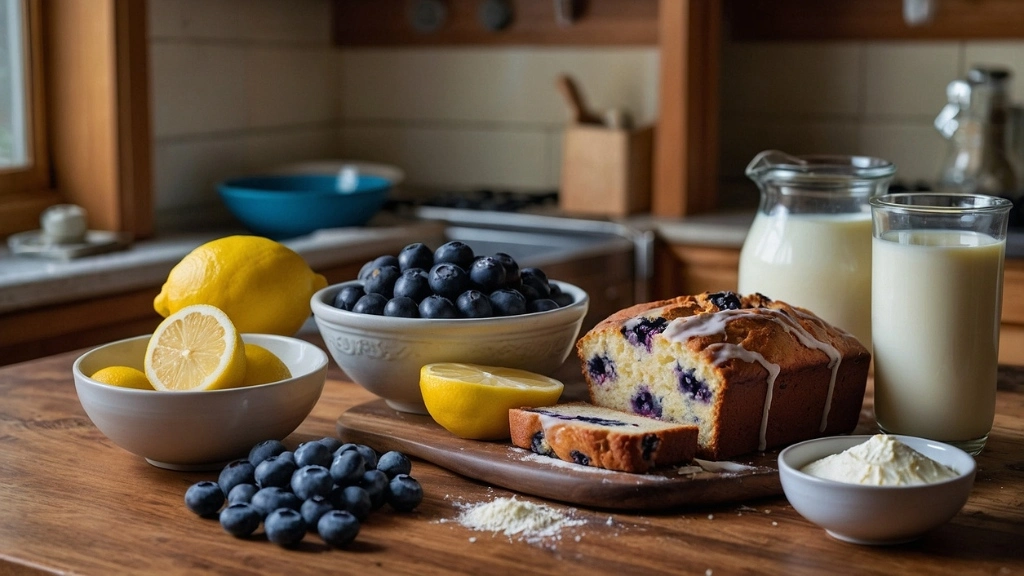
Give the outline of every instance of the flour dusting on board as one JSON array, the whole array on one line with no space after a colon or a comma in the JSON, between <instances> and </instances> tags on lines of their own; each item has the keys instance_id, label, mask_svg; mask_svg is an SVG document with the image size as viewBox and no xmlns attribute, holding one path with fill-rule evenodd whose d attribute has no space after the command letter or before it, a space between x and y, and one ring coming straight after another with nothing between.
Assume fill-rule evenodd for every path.
<instances>
[{"instance_id":1,"label":"flour dusting on board","mask_svg":"<svg viewBox=\"0 0 1024 576\"><path fill-rule=\"evenodd\" d=\"M519 500L514 497L502 497L486 503L468 504L457 504L461 511L458 517L459 524L474 530L500 533L512 539L524 540L529 543L539 543L549 539L560 540L563 528L586 525L586 521L574 518L546 505Z\"/></svg>"}]
</instances>

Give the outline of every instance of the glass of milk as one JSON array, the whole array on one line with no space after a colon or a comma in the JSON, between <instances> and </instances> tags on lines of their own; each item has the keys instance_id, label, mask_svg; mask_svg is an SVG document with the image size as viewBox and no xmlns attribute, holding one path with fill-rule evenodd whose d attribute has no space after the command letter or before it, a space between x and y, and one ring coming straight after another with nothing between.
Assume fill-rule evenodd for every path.
<instances>
[{"instance_id":1,"label":"glass of milk","mask_svg":"<svg viewBox=\"0 0 1024 576\"><path fill-rule=\"evenodd\" d=\"M758 292L770 298L808 309L837 327L851 333L870 350L871 344L871 211L868 201L871 197L885 193L896 171L894 164L882 159L856 156L793 156L774 150L759 153L747 167L746 173L761 189L760 205L741 251L739 267L739 291L745 294Z\"/></svg>"},{"instance_id":2,"label":"glass of milk","mask_svg":"<svg viewBox=\"0 0 1024 576\"><path fill-rule=\"evenodd\" d=\"M876 419L882 431L928 438L952 444L974 455L982 451L994 421L1004 254L1010 201L992 196L969 194L912 193L887 195L871 199L873 222L872 319Z\"/></svg>"}]
</instances>

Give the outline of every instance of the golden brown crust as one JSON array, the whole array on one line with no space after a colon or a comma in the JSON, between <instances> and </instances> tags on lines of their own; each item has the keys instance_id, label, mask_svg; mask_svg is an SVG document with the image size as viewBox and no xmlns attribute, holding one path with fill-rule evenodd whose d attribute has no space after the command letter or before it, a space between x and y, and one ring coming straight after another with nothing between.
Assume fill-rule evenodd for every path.
<instances>
[{"instance_id":1,"label":"golden brown crust","mask_svg":"<svg viewBox=\"0 0 1024 576\"><path fill-rule=\"evenodd\" d=\"M512 409L509 413L512 443L519 447L569 462L625 472L642 473L658 466L668 466L691 461L697 450L697 430L695 426L670 425L653 419L646 429L603 426L572 420L560 420L550 416L546 418L536 409ZM590 407L606 418L638 418L633 415L608 409ZM587 406L580 402L543 408L539 410L569 413L576 407Z\"/></svg>"}]
</instances>

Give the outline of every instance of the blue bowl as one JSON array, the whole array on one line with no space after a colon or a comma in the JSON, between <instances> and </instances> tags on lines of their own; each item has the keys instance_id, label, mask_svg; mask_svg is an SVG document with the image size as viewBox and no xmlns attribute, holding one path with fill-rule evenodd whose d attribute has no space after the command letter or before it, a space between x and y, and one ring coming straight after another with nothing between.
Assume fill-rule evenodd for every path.
<instances>
[{"instance_id":1,"label":"blue bowl","mask_svg":"<svg viewBox=\"0 0 1024 576\"><path fill-rule=\"evenodd\" d=\"M338 177L329 175L280 175L250 177L227 180L218 185L218 191L228 210L251 232L277 240L300 236L325 228L362 226L382 208L391 187L391 181L378 176L359 175L354 190L339 192Z\"/></svg>"}]
</instances>

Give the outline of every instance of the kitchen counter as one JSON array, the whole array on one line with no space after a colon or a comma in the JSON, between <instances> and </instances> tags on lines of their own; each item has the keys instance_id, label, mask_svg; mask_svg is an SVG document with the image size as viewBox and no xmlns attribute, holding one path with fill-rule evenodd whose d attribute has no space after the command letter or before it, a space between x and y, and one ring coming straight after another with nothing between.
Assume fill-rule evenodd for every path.
<instances>
[{"instance_id":1,"label":"kitchen counter","mask_svg":"<svg viewBox=\"0 0 1024 576\"><path fill-rule=\"evenodd\" d=\"M91 423L78 403L70 370L78 351L0 368L0 440L4 450L0 465L0 574L109 574L120 573L199 574L463 573L470 574L542 573L583 574L667 573L680 574L793 573L820 574L1019 574L1024 572L1024 369L1001 370L996 421L987 449L978 457L978 477L966 507L950 522L914 543L889 547L864 547L836 541L798 515L783 497L638 514L549 504L584 523L564 529L558 537L526 539L470 530L456 521L461 506L514 494L460 477L423 461L414 461L413 474L424 485L425 501L412 513L400 514L383 508L372 515L349 550L329 550L312 534L295 550L281 549L258 534L250 539L235 539L224 532L216 521L197 518L183 504L183 492L196 481L216 478L215 473L185 473L159 469L111 444ZM309 418L285 441L289 446L333 434L338 415L374 397L346 379L332 362L323 395ZM870 416L870 394L863 415Z\"/></svg>"}]
</instances>

